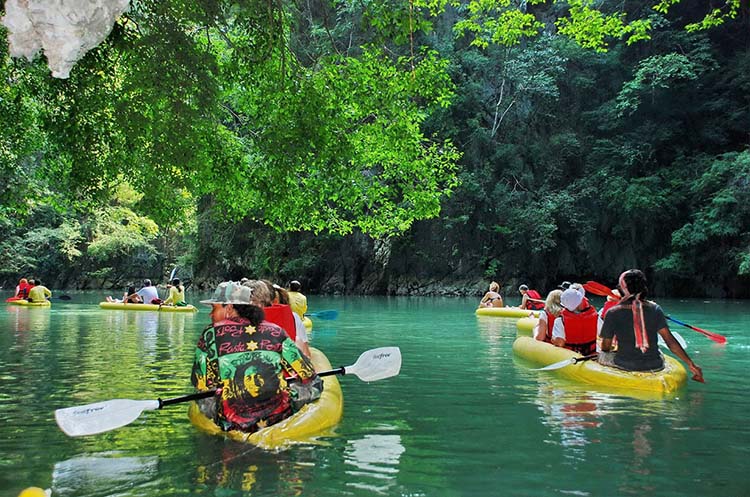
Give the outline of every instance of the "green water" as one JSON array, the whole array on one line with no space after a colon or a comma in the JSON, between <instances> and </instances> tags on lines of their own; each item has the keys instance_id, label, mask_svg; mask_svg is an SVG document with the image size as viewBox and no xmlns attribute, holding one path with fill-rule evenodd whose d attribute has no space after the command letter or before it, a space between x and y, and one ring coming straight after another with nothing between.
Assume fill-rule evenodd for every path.
<instances>
[{"instance_id":1,"label":"green water","mask_svg":"<svg viewBox=\"0 0 750 497\"><path fill-rule=\"evenodd\" d=\"M104 298L102 293L71 293L71 302L56 301L51 310L6 306L0 313L0 495L15 496L25 486L52 488L55 496L87 496L410 496L578 495L741 496L750 495L750 438L747 370L750 345L750 302L661 301L663 307L680 320L729 336L724 347L687 328L673 328L689 341L689 352L703 368L707 384L690 383L674 400L646 401L589 390L530 370L512 357L515 319L475 317L475 299L419 298L309 298L311 310L339 309L337 321L315 321L312 344L325 352L334 366L351 364L364 349L393 344L402 349L403 365L400 376L365 385L355 377L341 378L345 401L344 418L334 434L317 445L299 445L275 454L197 432L187 420L183 405L145 413L125 429L73 440L57 430L52 413L58 408L113 398L151 399L177 396L192 391L188 380L195 339L209 320L205 310L196 315L101 310L94 304Z\"/></svg>"}]
</instances>

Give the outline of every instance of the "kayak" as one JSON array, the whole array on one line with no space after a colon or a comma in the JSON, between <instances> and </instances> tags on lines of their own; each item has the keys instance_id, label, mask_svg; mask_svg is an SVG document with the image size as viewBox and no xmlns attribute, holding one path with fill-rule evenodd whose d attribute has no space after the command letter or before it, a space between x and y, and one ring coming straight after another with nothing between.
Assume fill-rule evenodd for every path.
<instances>
[{"instance_id":1,"label":"kayak","mask_svg":"<svg viewBox=\"0 0 750 497\"><path fill-rule=\"evenodd\" d=\"M476 315L481 316L507 317L514 318L528 317L533 314L533 316L538 317L540 311L535 311L523 309L516 307L481 307L475 310Z\"/></svg>"},{"instance_id":2,"label":"kayak","mask_svg":"<svg viewBox=\"0 0 750 497\"><path fill-rule=\"evenodd\" d=\"M21 492L18 497L49 497L52 493L48 490L46 491L38 487L28 487Z\"/></svg>"},{"instance_id":3,"label":"kayak","mask_svg":"<svg viewBox=\"0 0 750 497\"><path fill-rule=\"evenodd\" d=\"M311 319L307 316L303 316L302 320L305 327L308 332L312 331L313 327L313 323Z\"/></svg>"},{"instance_id":4,"label":"kayak","mask_svg":"<svg viewBox=\"0 0 750 497\"><path fill-rule=\"evenodd\" d=\"M16 300L6 301L7 304L19 306L36 307L51 307L51 301L35 302L30 302L26 300L20 299Z\"/></svg>"},{"instance_id":5,"label":"kayak","mask_svg":"<svg viewBox=\"0 0 750 497\"><path fill-rule=\"evenodd\" d=\"M659 395L668 395L674 393L685 385L687 381L687 372L679 361L668 355L664 355L665 368L657 372L643 372L627 371L599 364L596 360L588 360L553 370L560 375L582 383L606 387L619 391L631 391L647 392ZM520 336L514 341L513 350L515 355L538 366L545 366L576 357L582 356L570 350L537 340L527 336Z\"/></svg>"},{"instance_id":6,"label":"kayak","mask_svg":"<svg viewBox=\"0 0 750 497\"><path fill-rule=\"evenodd\" d=\"M533 331L537 324L539 320L537 317L525 317L519 319L516 324L517 328L517 336L533 336Z\"/></svg>"},{"instance_id":7,"label":"kayak","mask_svg":"<svg viewBox=\"0 0 750 497\"><path fill-rule=\"evenodd\" d=\"M308 441L313 437L321 435L328 429L336 425L341 419L343 412L343 394L336 375L323 376L324 389L319 400L301 407L302 409L290 417L280 422L251 434L235 430L223 432L220 427L201 413L196 403L192 402L188 410L189 419L198 429L212 435L221 435L236 441L252 444L261 448L271 450L279 449L296 441ZM311 347L312 361L317 371L323 371L332 369L327 357L319 350Z\"/></svg>"},{"instance_id":8,"label":"kayak","mask_svg":"<svg viewBox=\"0 0 750 497\"><path fill-rule=\"evenodd\" d=\"M140 311L176 312L186 312L190 313L197 312L197 308L191 305L183 306L162 305L161 307L155 304L126 304L119 302L100 302L99 306L104 309L117 310Z\"/></svg>"}]
</instances>

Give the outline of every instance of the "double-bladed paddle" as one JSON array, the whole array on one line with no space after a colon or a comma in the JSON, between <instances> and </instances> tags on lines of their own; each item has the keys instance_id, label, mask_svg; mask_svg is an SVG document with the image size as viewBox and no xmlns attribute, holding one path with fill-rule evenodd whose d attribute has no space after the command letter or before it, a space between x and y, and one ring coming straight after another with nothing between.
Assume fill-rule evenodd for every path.
<instances>
[{"instance_id":1,"label":"double-bladed paddle","mask_svg":"<svg viewBox=\"0 0 750 497\"><path fill-rule=\"evenodd\" d=\"M531 369L535 371L547 371L560 369L569 365L575 364L579 362L585 361L598 358L598 354L592 354L581 357L573 357L541 368ZM673 335L683 348L683 349L687 349L688 346L683 337L674 331ZM658 336L658 344L665 348L669 348L661 337L662 336Z\"/></svg>"},{"instance_id":2,"label":"double-bladed paddle","mask_svg":"<svg viewBox=\"0 0 750 497\"><path fill-rule=\"evenodd\" d=\"M590 355L579 357L572 357L549 365L541 368L530 369L533 371L548 371L560 369L564 367L597 358L599 354L590 354Z\"/></svg>"},{"instance_id":3,"label":"double-bladed paddle","mask_svg":"<svg viewBox=\"0 0 750 497\"><path fill-rule=\"evenodd\" d=\"M693 330L706 336L713 341L717 343L726 343L727 339L726 337L717 333L708 331L688 324L669 316L664 316L669 320ZM604 296L610 296L619 300L620 296L615 295L610 288L600 283L589 281L583 285L585 290L597 295Z\"/></svg>"},{"instance_id":4,"label":"double-bladed paddle","mask_svg":"<svg viewBox=\"0 0 750 497\"><path fill-rule=\"evenodd\" d=\"M76 406L55 410L55 417L57 424L64 433L72 437L91 435L108 431L128 425L137 419L143 411L160 409L165 406L215 396L217 389L169 399L143 400L115 399L80 406ZM401 356L399 347L383 347L364 351L353 365L318 373L319 377L338 374L345 375L354 375L364 381L370 382L398 375L401 367Z\"/></svg>"},{"instance_id":5,"label":"double-bladed paddle","mask_svg":"<svg viewBox=\"0 0 750 497\"><path fill-rule=\"evenodd\" d=\"M333 320L337 318L338 314L338 310L322 310L324 311L309 312L304 315L308 317L313 317L325 320Z\"/></svg>"}]
</instances>

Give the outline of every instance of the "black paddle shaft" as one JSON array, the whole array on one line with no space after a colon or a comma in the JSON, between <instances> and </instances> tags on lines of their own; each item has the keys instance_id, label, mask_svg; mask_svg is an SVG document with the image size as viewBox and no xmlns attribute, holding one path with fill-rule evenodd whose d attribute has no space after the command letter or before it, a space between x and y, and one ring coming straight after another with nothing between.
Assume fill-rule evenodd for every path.
<instances>
[{"instance_id":1,"label":"black paddle shaft","mask_svg":"<svg viewBox=\"0 0 750 497\"><path fill-rule=\"evenodd\" d=\"M345 366L344 368L343 366L338 368L318 373L316 374L321 377L339 374L345 375L346 373Z\"/></svg>"},{"instance_id":2,"label":"black paddle shaft","mask_svg":"<svg viewBox=\"0 0 750 497\"><path fill-rule=\"evenodd\" d=\"M218 390L209 390L204 392L200 392L193 394L188 395L165 400L160 399L162 398L157 399L159 402L159 409L165 406L196 400L212 397L218 394Z\"/></svg>"}]
</instances>

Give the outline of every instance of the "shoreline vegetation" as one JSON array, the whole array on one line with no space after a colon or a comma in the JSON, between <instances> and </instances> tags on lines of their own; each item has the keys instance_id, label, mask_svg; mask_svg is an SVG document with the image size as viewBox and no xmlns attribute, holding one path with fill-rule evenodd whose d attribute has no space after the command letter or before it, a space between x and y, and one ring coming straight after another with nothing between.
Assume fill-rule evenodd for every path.
<instances>
[{"instance_id":1,"label":"shoreline vegetation","mask_svg":"<svg viewBox=\"0 0 750 497\"><path fill-rule=\"evenodd\" d=\"M750 62L750 4L736 0L721 2L726 10L709 8L702 2L520 2L421 3L335 4L280 2L274 5L215 1L210 9L197 9L191 0L135 4L117 20L108 38L76 63L67 79L53 79L43 57L11 59L7 43L0 44L0 282L11 289L21 277L39 277L49 288L120 289L146 278L165 283L171 270L197 288L209 288L225 278L264 277L283 285L296 278L309 294L436 295L480 295L490 281L500 281L507 296L523 282L544 293L565 280L614 282L622 269L643 268L656 296L750 299L750 149L748 145Z\"/></svg>"}]
</instances>

